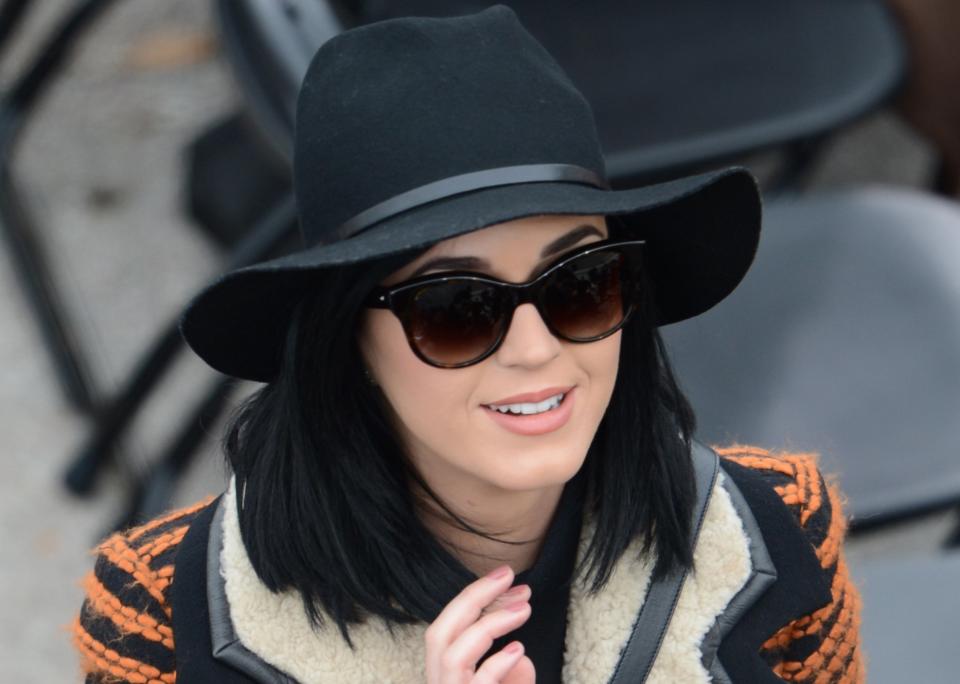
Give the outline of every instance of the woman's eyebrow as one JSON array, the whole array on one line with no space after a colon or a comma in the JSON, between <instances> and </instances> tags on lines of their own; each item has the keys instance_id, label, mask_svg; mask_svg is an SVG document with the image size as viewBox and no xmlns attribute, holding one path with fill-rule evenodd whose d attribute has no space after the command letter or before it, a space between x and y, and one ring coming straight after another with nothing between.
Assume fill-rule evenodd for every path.
<instances>
[{"instance_id":1,"label":"woman's eyebrow","mask_svg":"<svg viewBox=\"0 0 960 684\"><path fill-rule=\"evenodd\" d=\"M584 224L574 229L545 246L541 252L541 260L553 255L559 253L576 244L586 237L591 235L595 235L602 238L604 237L600 230L596 226L589 224Z\"/></svg>"},{"instance_id":2,"label":"woman's eyebrow","mask_svg":"<svg viewBox=\"0 0 960 684\"><path fill-rule=\"evenodd\" d=\"M489 261L478 257L464 256L462 257L436 257L428 260L419 266L408 278L413 278L428 271L437 269L452 270L482 270L490 267ZM589 224L585 224L577 227L546 245L541 252L541 260L561 252L575 245L588 236L593 235L603 238L601 231L595 226Z\"/></svg>"}]
</instances>

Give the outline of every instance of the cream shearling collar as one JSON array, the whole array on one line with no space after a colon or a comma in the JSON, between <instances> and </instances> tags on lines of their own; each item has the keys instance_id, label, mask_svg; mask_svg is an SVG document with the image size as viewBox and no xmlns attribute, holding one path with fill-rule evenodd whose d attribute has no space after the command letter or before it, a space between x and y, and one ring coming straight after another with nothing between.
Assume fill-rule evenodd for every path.
<instances>
[{"instance_id":1,"label":"cream shearling collar","mask_svg":"<svg viewBox=\"0 0 960 684\"><path fill-rule=\"evenodd\" d=\"M242 644L251 652L303 684L333 684L345 681L374 684L421 684L425 679L423 634L427 624L395 626L393 639L379 620L350 627L356 651L350 650L331 620L323 631L314 631L304 611L299 594L293 591L274 594L261 583L250 563L240 533L233 482L224 497L223 538L221 569L232 624ZM653 683L683 682L706 683L711 678L701 661L701 642L718 617L751 576L749 539L723 482L725 475L719 472L694 553L696 571L687 576L671 623L647 681ZM581 582L575 583L570 594L562 681L568 684L592 684L609 681L645 598L654 559L640 556L639 544L635 542L622 556L603 591L591 596ZM594 526L586 510L577 553L577 563L586 549Z\"/></svg>"}]
</instances>

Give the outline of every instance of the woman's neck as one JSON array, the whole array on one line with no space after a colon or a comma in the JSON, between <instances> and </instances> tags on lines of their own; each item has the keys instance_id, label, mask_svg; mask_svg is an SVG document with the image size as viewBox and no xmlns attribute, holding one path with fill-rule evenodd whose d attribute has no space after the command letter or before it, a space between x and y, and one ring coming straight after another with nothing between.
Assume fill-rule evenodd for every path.
<instances>
[{"instance_id":1,"label":"woman's neck","mask_svg":"<svg viewBox=\"0 0 960 684\"><path fill-rule=\"evenodd\" d=\"M423 499L425 511L421 517L425 525L442 545L469 570L478 576L482 576L506 562L517 574L532 567L538 558L551 522L557 509L564 484L529 492L508 492L483 498L482 503L467 497L462 505L450 508L459 516L473 527L509 542L522 542L514 544L491 540L462 529L431 499Z\"/></svg>"}]
</instances>

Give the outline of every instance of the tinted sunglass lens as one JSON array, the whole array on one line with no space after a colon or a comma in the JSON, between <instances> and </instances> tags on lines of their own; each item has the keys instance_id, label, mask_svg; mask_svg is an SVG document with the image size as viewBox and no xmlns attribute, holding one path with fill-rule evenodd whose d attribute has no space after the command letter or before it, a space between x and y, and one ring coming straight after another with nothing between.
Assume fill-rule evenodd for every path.
<instances>
[{"instance_id":1,"label":"tinted sunglass lens","mask_svg":"<svg viewBox=\"0 0 960 684\"><path fill-rule=\"evenodd\" d=\"M607 334L622 323L625 315L622 278L625 271L622 254L612 251L598 251L575 259L557 269L550 277L544 288L542 303L546 314L555 330L563 336L572 340L590 340Z\"/></svg>"},{"instance_id":2,"label":"tinted sunglass lens","mask_svg":"<svg viewBox=\"0 0 960 684\"><path fill-rule=\"evenodd\" d=\"M409 341L423 357L438 365L450 366L464 364L484 355L495 343L501 332L503 316L502 298L496 288L486 283L463 280L453 280L445 282L427 284L411 292L407 301L403 318Z\"/></svg>"}]
</instances>

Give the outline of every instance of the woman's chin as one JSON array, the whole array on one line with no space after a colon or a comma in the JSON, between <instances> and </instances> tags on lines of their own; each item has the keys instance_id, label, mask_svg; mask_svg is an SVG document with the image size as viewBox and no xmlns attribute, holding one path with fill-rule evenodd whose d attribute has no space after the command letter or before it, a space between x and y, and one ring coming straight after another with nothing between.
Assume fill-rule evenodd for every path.
<instances>
[{"instance_id":1,"label":"woman's chin","mask_svg":"<svg viewBox=\"0 0 960 684\"><path fill-rule=\"evenodd\" d=\"M562 453L555 448L538 450L513 450L501 452L496 472L488 471L486 478L490 483L501 489L509 491L529 491L562 485L574 477L583 465L584 459L582 454Z\"/></svg>"}]
</instances>

